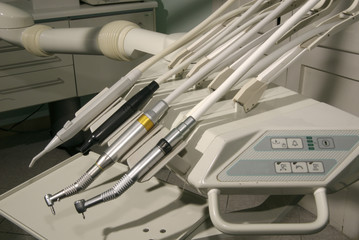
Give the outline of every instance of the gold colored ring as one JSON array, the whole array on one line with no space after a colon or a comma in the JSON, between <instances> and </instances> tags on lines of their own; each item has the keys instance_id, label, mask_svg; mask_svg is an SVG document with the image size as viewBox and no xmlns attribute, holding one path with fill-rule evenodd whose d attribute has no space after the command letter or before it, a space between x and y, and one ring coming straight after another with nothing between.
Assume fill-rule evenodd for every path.
<instances>
[{"instance_id":1,"label":"gold colored ring","mask_svg":"<svg viewBox=\"0 0 359 240\"><path fill-rule=\"evenodd\" d=\"M102 171L103 169L98 163L95 163Z\"/></svg>"},{"instance_id":2,"label":"gold colored ring","mask_svg":"<svg viewBox=\"0 0 359 240\"><path fill-rule=\"evenodd\" d=\"M147 131L149 131L154 125L154 123L144 114L140 116L137 121L144 126Z\"/></svg>"}]
</instances>

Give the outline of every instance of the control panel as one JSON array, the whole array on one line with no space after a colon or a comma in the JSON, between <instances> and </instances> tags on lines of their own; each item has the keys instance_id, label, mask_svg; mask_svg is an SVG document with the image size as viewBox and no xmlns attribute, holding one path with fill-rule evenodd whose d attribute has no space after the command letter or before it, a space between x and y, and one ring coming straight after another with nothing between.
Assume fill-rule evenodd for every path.
<instances>
[{"instance_id":1,"label":"control panel","mask_svg":"<svg viewBox=\"0 0 359 240\"><path fill-rule=\"evenodd\" d=\"M271 130L266 132L245 150L238 155L218 176L218 180L222 182L248 182L253 181L278 182L289 181L287 182L300 181L324 181L336 167L342 163L353 150L359 146L359 131L355 130Z\"/></svg>"}]
</instances>

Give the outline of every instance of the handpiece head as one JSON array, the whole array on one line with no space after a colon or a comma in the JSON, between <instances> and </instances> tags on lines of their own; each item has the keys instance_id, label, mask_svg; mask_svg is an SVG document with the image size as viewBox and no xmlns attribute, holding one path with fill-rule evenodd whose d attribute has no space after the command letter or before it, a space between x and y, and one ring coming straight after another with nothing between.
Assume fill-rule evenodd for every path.
<instances>
[{"instance_id":1,"label":"handpiece head","mask_svg":"<svg viewBox=\"0 0 359 240\"><path fill-rule=\"evenodd\" d=\"M87 209L87 207L85 205L85 199L80 199L82 200L77 200L74 204L77 211L79 213L83 214Z\"/></svg>"},{"instance_id":2,"label":"handpiece head","mask_svg":"<svg viewBox=\"0 0 359 240\"><path fill-rule=\"evenodd\" d=\"M50 194L46 194L44 197L46 203L50 208L53 215L54 215L56 214L54 209L53 204L54 203L52 199L52 195Z\"/></svg>"}]
</instances>

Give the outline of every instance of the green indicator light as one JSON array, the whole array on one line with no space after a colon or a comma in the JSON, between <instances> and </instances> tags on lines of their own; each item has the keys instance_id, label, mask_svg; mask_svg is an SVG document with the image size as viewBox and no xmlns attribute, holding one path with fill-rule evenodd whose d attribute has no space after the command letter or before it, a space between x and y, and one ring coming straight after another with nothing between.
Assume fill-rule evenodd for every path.
<instances>
[{"instance_id":1,"label":"green indicator light","mask_svg":"<svg viewBox=\"0 0 359 240\"><path fill-rule=\"evenodd\" d=\"M311 150L315 150L314 147L310 147L307 149Z\"/></svg>"},{"instance_id":2,"label":"green indicator light","mask_svg":"<svg viewBox=\"0 0 359 240\"><path fill-rule=\"evenodd\" d=\"M312 139L312 137L310 136L305 137L308 139Z\"/></svg>"},{"instance_id":3,"label":"green indicator light","mask_svg":"<svg viewBox=\"0 0 359 240\"><path fill-rule=\"evenodd\" d=\"M313 143L313 140L307 140L308 143Z\"/></svg>"},{"instance_id":4,"label":"green indicator light","mask_svg":"<svg viewBox=\"0 0 359 240\"><path fill-rule=\"evenodd\" d=\"M314 144L308 144L309 147L314 147Z\"/></svg>"}]
</instances>

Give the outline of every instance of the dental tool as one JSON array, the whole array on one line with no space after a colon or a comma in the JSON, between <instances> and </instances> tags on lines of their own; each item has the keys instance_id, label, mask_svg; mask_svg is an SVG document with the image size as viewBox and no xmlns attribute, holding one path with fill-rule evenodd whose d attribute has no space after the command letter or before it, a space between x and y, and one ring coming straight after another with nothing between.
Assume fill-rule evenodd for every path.
<instances>
[{"instance_id":1,"label":"dental tool","mask_svg":"<svg viewBox=\"0 0 359 240\"><path fill-rule=\"evenodd\" d=\"M136 69L134 69L125 76L118 81L109 89L105 89L96 96L91 103L91 105L86 105L78 111L74 119L67 121L62 129L56 133L54 137L46 147L37 155L33 158L29 166L30 168L34 165L36 161L49 152L53 149L59 146L74 136L80 131L93 119L116 99L124 93L140 76L141 72Z\"/></svg>"},{"instance_id":2,"label":"dental tool","mask_svg":"<svg viewBox=\"0 0 359 240\"><path fill-rule=\"evenodd\" d=\"M66 197L73 195L86 188L107 168L112 165L118 160L123 157L126 152L149 131L150 131L157 122L169 107L170 101L162 101L157 102L153 108L147 111L138 118L109 148L107 148L93 166L73 184L54 195L48 194L44 197L46 203L51 209L54 212L53 208L54 202ZM195 58L205 52L204 48L198 52L156 80L157 83L160 84L175 72L179 70ZM175 91L171 94L175 94L171 98L174 99L186 90L188 89L188 85L192 86L202 77L212 69L208 68L198 74L194 80L188 81L184 84L180 87L181 91ZM257 9L264 0L260 0L255 4L238 19L237 19L236 24L238 24L242 21L249 15ZM215 38L212 43L214 46L216 38L220 38L232 29L228 28ZM226 53L222 53L222 57L224 58Z\"/></svg>"},{"instance_id":3,"label":"dental tool","mask_svg":"<svg viewBox=\"0 0 359 240\"><path fill-rule=\"evenodd\" d=\"M164 156L169 153L176 144L180 142L183 138L191 129L195 124L195 120L192 118L188 118L177 127L172 130L166 137L161 139L153 149L139 162L132 168L109 190L86 201L82 199L75 202L75 207L78 213L81 213L84 217L84 212L89 208L101 203L112 200L118 197L134 184L138 179L142 177Z\"/></svg>"},{"instance_id":4,"label":"dental tool","mask_svg":"<svg viewBox=\"0 0 359 240\"><path fill-rule=\"evenodd\" d=\"M218 17L221 13L235 2L235 0L229 0L206 19L193 29L186 34L180 39L165 49L163 51L147 60L136 67L118 81L109 89L105 89L97 95L94 98L90 105L86 105L80 109L74 119L67 121L62 129L56 133L55 137L50 142L41 152L34 157L30 163L29 167L33 166L37 160L52 150L73 137L87 125L91 121L120 96L139 79L143 72L152 66L156 62L183 45L192 39L203 31L209 23Z\"/></svg>"},{"instance_id":5,"label":"dental tool","mask_svg":"<svg viewBox=\"0 0 359 240\"><path fill-rule=\"evenodd\" d=\"M203 105L189 116L166 136L165 138L161 139L153 149L147 154L115 184L115 186L109 190L86 201L87 200L82 199L75 202L75 207L78 213L84 214L87 209L100 203L112 200L123 194L128 189L136 182L138 178L144 174L161 160L165 155L169 153L184 136L186 134L194 127L197 120L208 108L223 95L213 94L218 92L221 93L228 90L226 85L230 82L230 88L238 78L237 78L232 82L230 81L238 70L226 81L226 82L213 93L209 97L215 95L215 100L210 101L205 98L207 105ZM310 9L320 0L307 1L289 20L288 20L263 44L245 61L246 67L240 69L243 74L263 55L265 51L269 49L274 43ZM251 31L255 31L268 21L272 20L275 18L294 1L287 0L283 2L265 18L261 22L251 29ZM225 91L221 91L221 87ZM177 91L177 88L173 93Z\"/></svg>"},{"instance_id":6,"label":"dental tool","mask_svg":"<svg viewBox=\"0 0 359 240\"><path fill-rule=\"evenodd\" d=\"M88 154L89 150L93 145L101 142L104 140L114 131L120 126L136 112L153 94L160 86L154 81L153 81L132 97L125 103L110 117L100 126L86 139L84 144L80 147L80 151L84 154Z\"/></svg>"},{"instance_id":7,"label":"dental tool","mask_svg":"<svg viewBox=\"0 0 359 240\"><path fill-rule=\"evenodd\" d=\"M65 188L54 195L50 194L46 194L44 197L46 204L50 207L53 214L55 214L54 207L54 202L59 200L73 195L85 189L104 171L113 164L119 159L146 133L152 128L154 124L162 115L167 110L168 106L165 102L161 101L155 105L156 106L142 114L110 147L105 150L103 154L99 157L95 164L94 164L73 184Z\"/></svg>"}]
</instances>

